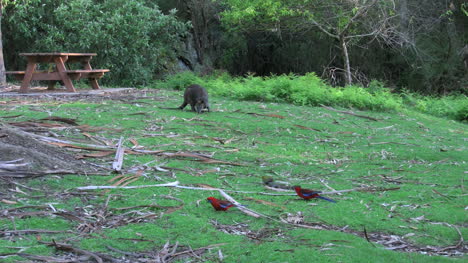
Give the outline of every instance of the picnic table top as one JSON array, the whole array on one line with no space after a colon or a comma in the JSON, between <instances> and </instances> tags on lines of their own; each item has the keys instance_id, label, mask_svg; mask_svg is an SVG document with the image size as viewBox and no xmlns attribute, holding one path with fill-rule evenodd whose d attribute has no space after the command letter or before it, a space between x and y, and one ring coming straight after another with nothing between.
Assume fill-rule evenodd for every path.
<instances>
[{"instance_id":1,"label":"picnic table top","mask_svg":"<svg viewBox=\"0 0 468 263\"><path fill-rule=\"evenodd\" d=\"M19 53L20 56L95 56L98 54L94 53L67 53L57 52L54 52L50 53Z\"/></svg>"}]
</instances>

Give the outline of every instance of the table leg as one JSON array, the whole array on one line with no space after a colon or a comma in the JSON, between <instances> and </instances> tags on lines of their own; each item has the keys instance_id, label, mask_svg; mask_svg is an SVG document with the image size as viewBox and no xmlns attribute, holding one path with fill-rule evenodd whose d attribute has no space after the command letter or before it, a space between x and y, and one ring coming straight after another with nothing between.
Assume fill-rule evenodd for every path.
<instances>
[{"instance_id":1,"label":"table leg","mask_svg":"<svg viewBox=\"0 0 468 263\"><path fill-rule=\"evenodd\" d=\"M35 62L28 62L25 74L19 91L20 93L24 93L28 92L31 80L34 72L37 66L37 63Z\"/></svg>"},{"instance_id":2,"label":"table leg","mask_svg":"<svg viewBox=\"0 0 468 263\"><path fill-rule=\"evenodd\" d=\"M48 90L54 90L55 88L56 81L48 81Z\"/></svg>"},{"instance_id":3,"label":"table leg","mask_svg":"<svg viewBox=\"0 0 468 263\"><path fill-rule=\"evenodd\" d=\"M100 87L97 81L97 79L89 79L89 82L93 90L94 89L100 89ZM83 68L86 70L92 70L92 68L89 62L90 61L85 61L87 62L83 62Z\"/></svg>"},{"instance_id":4,"label":"table leg","mask_svg":"<svg viewBox=\"0 0 468 263\"><path fill-rule=\"evenodd\" d=\"M54 59L58 73L59 73L60 77L64 84L68 92L76 92L76 91L71 80L67 74L68 73L65 73L66 68L64 63L64 59L61 57L56 57Z\"/></svg>"}]
</instances>

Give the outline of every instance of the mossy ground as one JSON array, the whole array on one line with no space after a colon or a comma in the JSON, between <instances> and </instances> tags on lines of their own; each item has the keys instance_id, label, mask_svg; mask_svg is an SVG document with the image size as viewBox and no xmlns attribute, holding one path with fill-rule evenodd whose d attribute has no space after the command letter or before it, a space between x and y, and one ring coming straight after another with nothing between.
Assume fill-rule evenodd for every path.
<instances>
[{"instance_id":1,"label":"mossy ground","mask_svg":"<svg viewBox=\"0 0 468 263\"><path fill-rule=\"evenodd\" d=\"M182 169L170 173L148 170L130 185L150 185L178 180L183 185L191 186L208 185L234 191L267 192L260 177L267 175L291 184L330 192L326 185L337 190L365 187L401 188L393 191L351 192L328 197L338 200L336 204L321 200L303 201L294 196L274 196L251 193L229 193L232 197L256 211L274 218L302 211L306 223L318 223L360 231L375 232L404 236L407 241L422 247L427 245L445 247L457 244L460 238L456 226L467 240L466 215L466 124L412 112L358 112L380 120L374 121L336 112L320 107L295 106L288 104L236 101L218 97L211 97L212 112L197 115L193 112L165 109L159 107L178 107L181 102L181 92L160 90L155 96L132 101L110 100L97 103L83 101L1 104L2 116L22 114L10 121L36 120L50 115L78 119L78 123L108 129L89 133L116 143L122 135L125 139L125 146L132 147L131 138L147 149L212 154L215 159L237 163L242 166L202 163L186 158L177 159L151 155L125 155L124 169L147 164ZM85 211L90 220L108 202L107 209L115 214L123 214L118 208L155 204L162 206L180 206L180 201L166 198L173 197L183 201L183 208L173 211L155 208L140 208L158 214L154 218L114 227L108 226L85 233L79 231L79 222L51 214L16 218L0 215L0 231L39 229L69 231L55 234L0 235L0 254L17 252L22 247L25 253L43 255L61 254L38 241L65 241L78 248L121 256L108 250L109 246L125 251L138 252L159 249L168 241L194 249L215 244L198 258L192 257L190 261L219 262L219 249L227 262L438 262L461 261L467 258L434 256L386 250L383 246L367 242L364 238L344 232L298 228L262 218L253 218L235 209L218 213L205 201L208 196L220 197L218 192L162 187L122 190L104 190L82 193L74 188L89 185L109 185L115 176L75 175L56 175L16 181L26 187L9 185L1 188L3 198L18 204L1 203L2 210L27 205L51 206L60 211ZM54 131L65 139L85 139L81 131L72 128ZM226 233L217 229L214 222L224 225L243 224L243 230L238 233ZM111 156L92 161L108 165L113 161ZM16 262L26 259L15 256L1 259L5 262ZM271 202L279 206L258 202L249 198ZM213 138L229 141L223 144ZM455 227L436 224L443 222ZM42 209L26 209L25 211L37 211Z\"/></svg>"}]
</instances>

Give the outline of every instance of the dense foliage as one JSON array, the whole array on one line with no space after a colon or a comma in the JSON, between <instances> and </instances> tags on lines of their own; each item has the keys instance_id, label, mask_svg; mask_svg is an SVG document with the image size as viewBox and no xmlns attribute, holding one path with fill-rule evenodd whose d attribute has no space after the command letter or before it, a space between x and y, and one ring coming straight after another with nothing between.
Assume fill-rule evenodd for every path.
<instances>
[{"instance_id":1,"label":"dense foliage","mask_svg":"<svg viewBox=\"0 0 468 263\"><path fill-rule=\"evenodd\" d=\"M186 72L174 75L164 81L158 82L155 86L156 88L173 89L181 90L190 84L198 83L206 87L211 95L226 97L242 100L249 100L271 102L285 102L297 105L318 106L324 105L335 106L365 110L388 111L402 111L409 109L437 116L463 121L468 121L468 98L463 95L439 98L419 95L406 91L400 94L392 93L380 82L372 81L367 88L354 85L343 88L332 87L312 73L301 76L291 74L287 75L264 77L249 76L245 77L232 77L224 73L202 78L192 73Z\"/></svg>"},{"instance_id":2,"label":"dense foliage","mask_svg":"<svg viewBox=\"0 0 468 263\"><path fill-rule=\"evenodd\" d=\"M428 94L442 94L457 91L466 92L468 54L467 45L468 35L465 29L467 25L467 4L462 1L430 1L408 0L394 2L381 0L358 1L276 0L252 0L248 1L224 0L228 7L222 12L224 24L247 39L253 38L255 42L250 41L246 51L238 53L239 58L248 53L253 68L247 69L259 73L269 72L280 73L296 72L301 73L316 71L337 84L344 84L342 70L346 71L347 63L343 49L343 44L347 45L354 82L359 82L366 85L370 79L384 80L399 87Z\"/></svg>"},{"instance_id":3,"label":"dense foliage","mask_svg":"<svg viewBox=\"0 0 468 263\"><path fill-rule=\"evenodd\" d=\"M153 4L147 4L143 1L110 0L106 1L80 0L62 1L55 0L51 1L35 1L29 4L19 5L8 11L4 28L7 68L12 69L23 68L25 61L18 56L18 52L94 52L99 55L93 60L93 66L101 68L109 68L112 72L102 81L109 81L114 84L125 85L144 84L153 79L155 75L164 73L172 69L182 39L188 31L189 23L178 21L175 16L175 10L164 14Z\"/></svg>"},{"instance_id":4,"label":"dense foliage","mask_svg":"<svg viewBox=\"0 0 468 263\"><path fill-rule=\"evenodd\" d=\"M315 0L189 0L185 1L145 0L124 1L120 0L82 0L60 1L31 0L7 7L2 24L6 64L8 70L24 69L24 59L18 56L18 52L54 51L95 52L99 54L93 63L96 67L111 68L111 73L102 80L108 84L129 85L147 84L151 80L184 67L202 74L221 69L237 76L255 75L264 77L286 74L306 75L312 72L332 86L343 86L352 80L353 84L367 87L374 79L382 82L393 90L435 95L457 93L466 94L468 61L467 4L460 0L442 1L407 0L398 1L370 0L349 1Z\"/></svg>"}]
</instances>

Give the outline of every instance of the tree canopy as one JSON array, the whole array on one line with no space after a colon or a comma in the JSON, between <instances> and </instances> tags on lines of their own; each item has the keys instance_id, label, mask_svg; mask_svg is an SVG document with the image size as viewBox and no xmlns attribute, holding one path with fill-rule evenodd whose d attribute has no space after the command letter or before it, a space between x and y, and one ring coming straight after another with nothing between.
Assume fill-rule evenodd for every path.
<instances>
[{"instance_id":1,"label":"tree canopy","mask_svg":"<svg viewBox=\"0 0 468 263\"><path fill-rule=\"evenodd\" d=\"M264 76L275 74L303 74L314 72L334 85L344 86L353 83L365 85L376 79L398 89L408 89L424 93L435 93L466 92L468 63L467 28L467 4L460 0L436 1L410 0L393 1L379 0L202 0L173 1L119 0L100 1L95 0L48 1L34 0L6 6L7 13L2 22L6 65L9 70L20 70L25 63L17 53L41 51L96 52L98 56L92 64L112 70L105 82L123 85L141 85L176 71L183 67L203 73L224 69L234 75L254 74Z\"/></svg>"}]
</instances>

